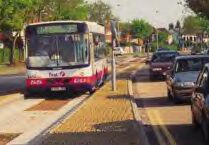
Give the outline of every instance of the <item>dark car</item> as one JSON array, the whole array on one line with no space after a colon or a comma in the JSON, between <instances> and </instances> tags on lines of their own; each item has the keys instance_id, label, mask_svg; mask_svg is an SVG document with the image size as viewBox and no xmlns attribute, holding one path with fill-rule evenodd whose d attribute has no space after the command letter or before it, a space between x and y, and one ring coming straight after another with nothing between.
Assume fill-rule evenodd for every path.
<instances>
[{"instance_id":1,"label":"dark car","mask_svg":"<svg viewBox=\"0 0 209 145\"><path fill-rule=\"evenodd\" d=\"M195 127L201 127L203 135L207 142L208 145L209 143L209 64L206 64L205 66L200 73L196 82L195 85L194 93L193 93L191 101L191 107L192 113L193 125L195 125Z\"/></svg>"},{"instance_id":2,"label":"dark car","mask_svg":"<svg viewBox=\"0 0 209 145\"><path fill-rule=\"evenodd\" d=\"M176 51L162 51L154 53L151 59L150 64L150 79L153 79L158 77L165 76L167 71L171 69L176 56L177 56L180 54Z\"/></svg>"},{"instance_id":3,"label":"dark car","mask_svg":"<svg viewBox=\"0 0 209 145\"><path fill-rule=\"evenodd\" d=\"M194 84L196 81L200 71L205 64L208 63L209 63L209 56L203 55L191 55L189 56L182 56L176 57L174 67L171 71L169 75L167 75L166 83L167 83L168 94L168 98L174 100L174 102L178 103L182 101L190 101L194 88Z\"/></svg>"},{"instance_id":4,"label":"dark car","mask_svg":"<svg viewBox=\"0 0 209 145\"><path fill-rule=\"evenodd\" d=\"M155 51L157 52L164 51L169 51L169 49L167 48L159 48Z\"/></svg>"}]
</instances>

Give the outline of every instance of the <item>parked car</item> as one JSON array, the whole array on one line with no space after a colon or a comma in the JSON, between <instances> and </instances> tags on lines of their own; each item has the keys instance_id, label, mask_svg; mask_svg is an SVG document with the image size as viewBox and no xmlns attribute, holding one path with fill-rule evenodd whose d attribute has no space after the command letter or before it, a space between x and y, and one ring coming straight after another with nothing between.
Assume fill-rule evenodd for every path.
<instances>
[{"instance_id":1,"label":"parked car","mask_svg":"<svg viewBox=\"0 0 209 145\"><path fill-rule=\"evenodd\" d=\"M195 84L195 87L194 92L192 96L191 103L192 117L193 121L193 125L195 125L195 127L200 127L202 130L203 135L207 142L208 145L209 143L209 64L206 64L205 66L199 74L198 78Z\"/></svg>"},{"instance_id":2,"label":"parked car","mask_svg":"<svg viewBox=\"0 0 209 145\"><path fill-rule=\"evenodd\" d=\"M169 51L169 49L167 48L159 48L155 51L157 52L164 51Z\"/></svg>"},{"instance_id":3,"label":"parked car","mask_svg":"<svg viewBox=\"0 0 209 145\"><path fill-rule=\"evenodd\" d=\"M167 82L167 88L168 98L173 100L176 104L177 103L184 101L190 101L194 88L194 83L196 82L198 75L204 64L209 63L209 56L205 55L191 55L189 56L181 56L177 57L175 61L174 68L171 70L169 75L167 75L166 84Z\"/></svg>"},{"instance_id":4,"label":"parked car","mask_svg":"<svg viewBox=\"0 0 209 145\"><path fill-rule=\"evenodd\" d=\"M115 47L114 50L114 55L117 55L115 56L119 55L123 55L125 52L122 47Z\"/></svg>"},{"instance_id":5,"label":"parked car","mask_svg":"<svg viewBox=\"0 0 209 145\"><path fill-rule=\"evenodd\" d=\"M179 55L180 54L176 51L162 51L154 53L151 59L150 64L150 79L153 79L159 77L165 76L167 71L171 69L173 67L173 63L175 59L175 57Z\"/></svg>"}]
</instances>

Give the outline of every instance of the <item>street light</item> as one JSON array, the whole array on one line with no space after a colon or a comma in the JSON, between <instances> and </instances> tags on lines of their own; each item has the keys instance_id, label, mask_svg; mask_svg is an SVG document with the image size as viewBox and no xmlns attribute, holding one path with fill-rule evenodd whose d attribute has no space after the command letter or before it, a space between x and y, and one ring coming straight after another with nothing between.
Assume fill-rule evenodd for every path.
<instances>
[{"instance_id":1,"label":"street light","mask_svg":"<svg viewBox=\"0 0 209 145\"><path fill-rule=\"evenodd\" d=\"M117 32L118 37L118 41L117 39L118 43L118 47L120 47L120 28L119 19L117 22L117 30L118 34ZM118 9L118 11L121 5L119 3L117 5Z\"/></svg>"},{"instance_id":2,"label":"street light","mask_svg":"<svg viewBox=\"0 0 209 145\"><path fill-rule=\"evenodd\" d=\"M159 35L157 27L156 29L156 33L157 45L157 49L159 49ZM160 13L158 12L160 11L156 10L156 15Z\"/></svg>"},{"instance_id":3,"label":"street light","mask_svg":"<svg viewBox=\"0 0 209 145\"><path fill-rule=\"evenodd\" d=\"M117 85L116 87L116 68L115 61L114 50L116 42L116 41L118 38L118 36L116 26L116 22L115 20L111 20L111 25L112 39L112 91L116 91L117 87L116 89Z\"/></svg>"}]
</instances>

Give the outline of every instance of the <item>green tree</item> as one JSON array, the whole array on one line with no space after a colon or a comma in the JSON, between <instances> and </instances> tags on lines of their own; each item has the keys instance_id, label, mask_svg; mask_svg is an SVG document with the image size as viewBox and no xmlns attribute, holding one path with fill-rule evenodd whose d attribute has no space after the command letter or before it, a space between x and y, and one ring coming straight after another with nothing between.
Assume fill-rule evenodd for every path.
<instances>
[{"instance_id":1,"label":"green tree","mask_svg":"<svg viewBox=\"0 0 209 145\"><path fill-rule=\"evenodd\" d=\"M20 33L20 32L23 28L25 20L25 17L26 9L31 6L32 2L33 1L23 0L2 0L0 4L0 30L6 35L7 35L10 40L13 41L13 47L11 48L10 59L10 64L13 64L14 62L13 58L15 46L16 46L16 41ZM14 34L13 36L13 32L16 32L15 36Z\"/></svg>"},{"instance_id":2,"label":"green tree","mask_svg":"<svg viewBox=\"0 0 209 145\"><path fill-rule=\"evenodd\" d=\"M203 33L205 31L209 33L209 20L206 19L202 17L196 16L189 16L185 18L183 25L183 29L184 33L191 34Z\"/></svg>"},{"instance_id":3,"label":"green tree","mask_svg":"<svg viewBox=\"0 0 209 145\"><path fill-rule=\"evenodd\" d=\"M136 19L132 21L131 27L132 31L132 35L137 38L144 39L145 39L150 36L153 32L154 29L153 28L149 23L143 20Z\"/></svg>"},{"instance_id":4,"label":"green tree","mask_svg":"<svg viewBox=\"0 0 209 145\"><path fill-rule=\"evenodd\" d=\"M179 20L176 22L175 29L179 31L181 30L181 24Z\"/></svg>"},{"instance_id":5,"label":"green tree","mask_svg":"<svg viewBox=\"0 0 209 145\"><path fill-rule=\"evenodd\" d=\"M125 33L125 35L130 33L131 31L131 23L125 22L120 22L119 24L120 30L124 35Z\"/></svg>"},{"instance_id":6,"label":"green tree","mask_svg":"<svg viewBox=\"0 0 209 145\"><path fill-rule=\"evenodd\" d=\"M88 6L86 2L83 1L85 0L52 0L54 2L52 3L53 7L52 10L53 8L52 19L55 20L86 20L88 16Z\"/></svg>"},{"instance_id":7,"label":"green tree","mask_svg":"<svg viewBox=\"0 0 209 145\"><path fill-rule=\"evenodd\" d=\"M92 3L89 4L88 9L89 13L88 11L89 15L88 13L88 20L96 22L101 24L105 24L107 20L113 19L117 19L116 18L113 14L111 6L107 4L100 0L99 1Z\"/></svg>"},{"instance_id":8,"label":"green tree","mask_svg":"<svg viewBox=\"0 0 209 145\"><path fill-rule=\"evenodd\" d=\"M209 1L207 0L186 0L186 5L190 8L197 14L205 16L208 18L209 18L209 8L208 10L209 6Z\"/></svg>"}]
</instances>

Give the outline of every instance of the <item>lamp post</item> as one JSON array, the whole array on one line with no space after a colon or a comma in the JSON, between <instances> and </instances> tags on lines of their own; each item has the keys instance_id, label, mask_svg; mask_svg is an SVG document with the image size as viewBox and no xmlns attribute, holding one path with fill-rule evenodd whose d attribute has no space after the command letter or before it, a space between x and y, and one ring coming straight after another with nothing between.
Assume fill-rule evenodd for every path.
<instances>
[{"instance_id":1,"label":"lamp post","mask_svg":"<svg viewBox=\"0 0 209 145\"><path fill-rule=\"evenodd\" d=\"M156 29L156 33L157 45L157 49L159 49L159 36L158 29Z\"/></svg>"},{"instance_id":2,"label":"lamp post","mask_svg":"<svg viewBox=\"0 0 209 145\"><path fill-rule=\"evenodd\" d=\"M156 33L157 45L157 49L159 49L159 35L157 27L156 29ZM156 10L156 15L160 13L158 12L160 11Z\"/></svg>"},{"instance_id":3,"label":"lamp post","mask_svg":"<svg viewBox=\"0 0 209 145\"><path fill-rule=\"evenodd\" d=\"M111 25L112 39L112 91L116 91L117 90L116 81L116 66L115 62L114 49L116 45L117 36L118 36L116 28L116 21L112 20L111 21Z\"/></svg>"},{"instance_id":4,"label":"lamp post","mask_svg":"<svg viewBox=\"0 0 209 145\"><path fill-rule=\"evenodd\" d=\"M118 41L118 47L120 47L120 24L118 19L117 22L117 30L118 34L117 32L118 38L117 43ZM117 6L119 12L119 9L121 5L118 3Z\"/></svg>"}]
</instances>

